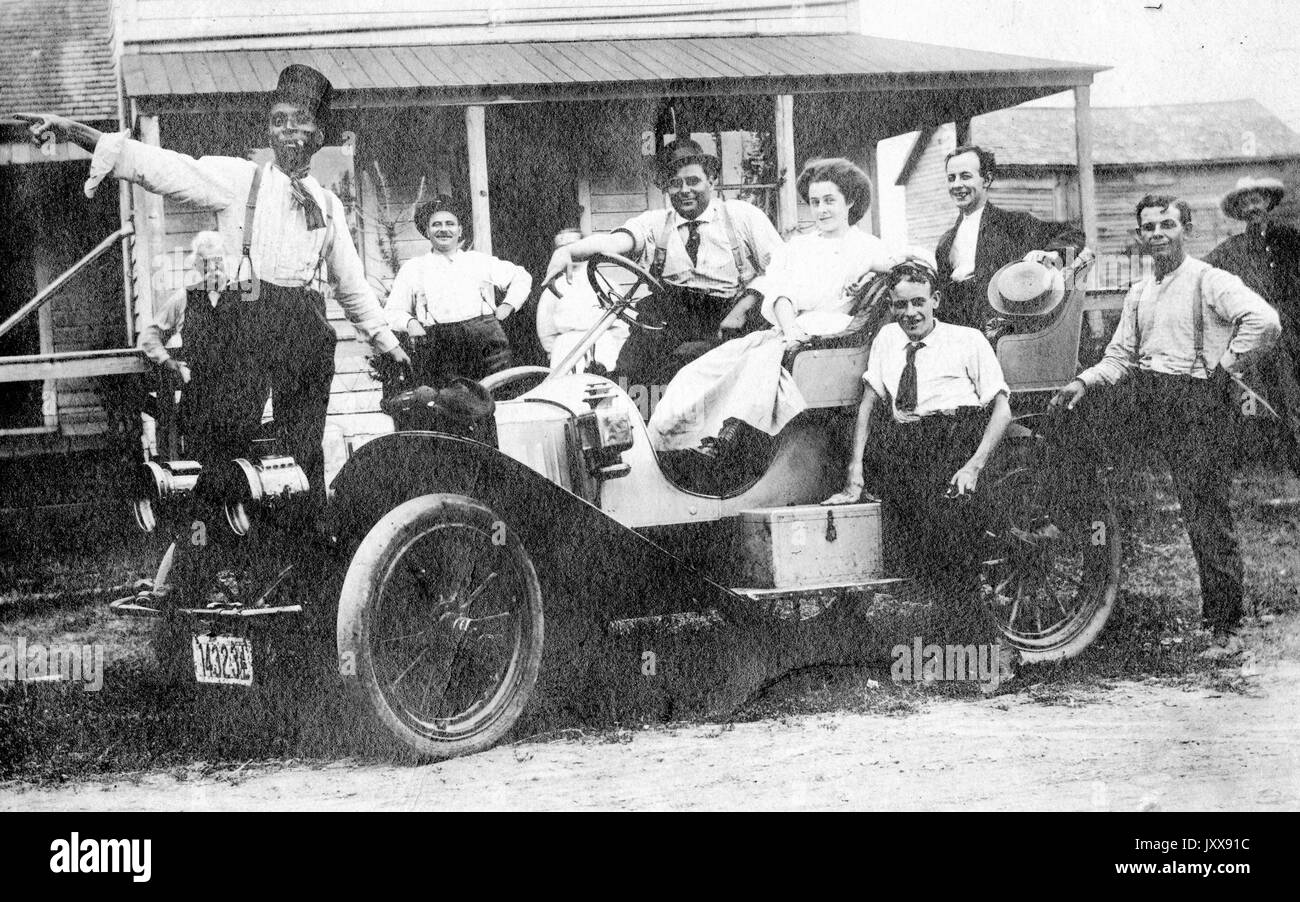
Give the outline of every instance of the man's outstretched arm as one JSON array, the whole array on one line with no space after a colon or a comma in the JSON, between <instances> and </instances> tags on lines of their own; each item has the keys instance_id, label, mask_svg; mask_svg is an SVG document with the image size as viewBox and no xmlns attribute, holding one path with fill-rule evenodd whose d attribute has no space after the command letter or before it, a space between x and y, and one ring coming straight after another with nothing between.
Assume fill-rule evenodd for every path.
<instances>
[{"instance_id":1,"label":"man's outstretched arm","mask_svg":"<svg viewBox=\"0 0 1300 902\"><path fill-rule=\"evenodd\" d=\"M53 134L57 140L70 141L88 152L93 152L103 133L93 127L69 118L49 113L15 113L14 117L28 123L28 130L34 142L41 143L45 134Z\"/></svg>"}]
</instances>

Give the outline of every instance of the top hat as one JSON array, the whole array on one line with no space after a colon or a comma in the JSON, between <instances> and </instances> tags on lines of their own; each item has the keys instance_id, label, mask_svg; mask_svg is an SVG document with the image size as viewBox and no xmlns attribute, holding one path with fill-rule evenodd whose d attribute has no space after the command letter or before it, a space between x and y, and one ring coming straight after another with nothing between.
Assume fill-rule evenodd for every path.
<instances>
[{"instance_id":1,"label":"top hat","mask_svg":"<svg viewBox=\"0 0 1300 902\"><path fill-rule=\"evenodd\" d=\"M328 139L331 111L332 86L328 79L318 71L308 66L300 64L291 64L280 71L276 88L273 95L273 103L286 102L298 104L311 110L318 126Z\"/></svg>"},{"instance_id":2,"label":"top hat","mask_svg":"<svg viewBox=\"0 0 1300 902\"><path fill-rule=\"evenodd\" d=\"M1262 193L1270 198L1269 210L1273 209L1281 200L1285 193L1284 185L1279 179L1271 177L1257 178L1243 175L1232 190L1225 194L1221 201L1221 208L1226 215L1235 219L1242 219L1241 202L1246 194L1253 191Z\"/></svg>"},{"instance_id":3,"label":"top hat","mask_svg":"<svg viewBox=\"0 0 1300 902\"><path fill-rule=\"evenodd\" d=\"M439 195L420 205L416 210L414 215L416 228L424 238L429 239L427 231L428 221L433 214L440 211L447 211L455 215L465 235L470 233L470 212L462 201L448 195Z\"/></svg>"},{"instance_id":4,"label":"top hat","mask_svg":"<svg viewBox=\"0 0 1300 902\"><path fill-rule=\"evenodd\" d=\"M721 172L721 161L715 156L705 153L699 143L689 138L679 138L659 151L656 158L656 173L661 184L666 184L681 167L692 164L700 164L710 178L717 178Z\"/></svg>"},{"instance_id":5,"label":"top hat","mask_svg":"<svg viewBox=\"0 0 1300 902\"><path fill-rule=\"evenodd\" d=\"M994 274L988 285L988 299L991 307L999 314L1011 316L1039 316L1051 313L1062 301L1066 293L1064 275L1060 270L1036 262L1018 261L1005 265Z\"/></svg>"}]
</instances>

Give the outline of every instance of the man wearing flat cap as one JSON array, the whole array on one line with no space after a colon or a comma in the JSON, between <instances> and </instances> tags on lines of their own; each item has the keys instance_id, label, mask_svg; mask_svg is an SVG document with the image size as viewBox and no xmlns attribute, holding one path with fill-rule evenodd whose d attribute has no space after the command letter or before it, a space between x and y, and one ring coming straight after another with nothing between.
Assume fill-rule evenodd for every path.
<instances>
[{"instance_id":1,"label":"man wearing flat cap","mask_svg":"<svg viewBox=\"0 0 1300 902\"><path fill-rule=\"evenodd\" d=\"M650 210L636 216L611 233L594 235L556 249L547 268L546 280L599 252L649 260L649 269L669 287L669 292L644 305L638 315L667 322L661 333L634 328L619 357L617 372L633 382L647 385L667 383L678 369L716 344L724 331L734 334L744 330L748 312L760 295L749 285L764 272L782 238L761 210L743 201L714 198L721 162L690 138L680 138L661 150L657 157L657 178L672 204L670 210Z\"/></svg>"},{"instance_id":2,"label":"man wearing flat cap","mask_svg":"<svg viewBox=\"0 0 1300 902\"><path fill-rule=\"evenodd\" d=\"M1277 178L1244 176L1221 200L1221 208L1228 217L1246 222L1245 232L1225 239L1204 258L1208 264L1235 274L1278 312L1282 326L1282 336L1276 348L1256 361L1250 374L1282 419L1280 437L1291 467L1300 475L1300 231L1290 225L1270 221L1270 214L1286 194L1283 183Z\"/></svg>"},{"instance_id":3,"label":"man wearing flat cap","mask_svg":"<svg viewBox=\"0 0 1300 902\"><path fill-rule=\"evenodd\" d=\"M445 194L421 205L415 212L415 226L431 245L430 252L403 262L385 304L389 323L395 332L411 335L416 382L425 385L438 385L456 376L477 380L511 366L511 346L500 323L527 301L533 280L524 268L483 252L465 249L463 224L470 215L465 203ZM501 302L497 303L497 290L505 291Z\"/></svg>"},{"instance_id":4,"label":"man wearing flat cap","mask_svg":"<svg viewBox=\"0 0 1300 902\"><path fill-rule=\"evenodd\" d=\"M366 278L345 219L343 204L308 173L312 157L326 142L330 124L331 84L320 72L295 63L281 71L268 114L267 134L275 161L261 166L241 157L207 156L198 159L130 139L127 132L108 135L77 121L51 114L23 115L35 140L50 132L93 153L86 196L109 174L188 206L213 212L228 260L239 260L234 276L241 286L241 326L231 338L230 358L257 362L265 389L270 388L277 427L286 450L307 474L310 488L309 522L316 528L321 524L325 495L322 441L334 367L335 334L326 317L324 294L312 287L328 279L336 299L361 336L401 365L410 366ZM260 417L238 417L238 421L255 425ZM249 448L254 435L249 433L242 444Z\"/></svg>"}]
</instances>

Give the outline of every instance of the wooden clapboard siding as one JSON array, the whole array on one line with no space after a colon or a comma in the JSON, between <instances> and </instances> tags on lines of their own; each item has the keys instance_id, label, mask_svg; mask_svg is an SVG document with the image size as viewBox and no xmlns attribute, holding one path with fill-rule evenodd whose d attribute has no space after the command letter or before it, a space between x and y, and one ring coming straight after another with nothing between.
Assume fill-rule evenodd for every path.
<instances>
[{"instance_id":1,"label":"wooden clapboard siding","mask_svg":"<svg viewBox=\"0 0 1300 902\"><path fill-rule=\"evenodd\" d=\"M947 192L944 165L944 156L956 146L954 126L950 123L941 126L935 130L920 157L905 188L905 198L907 225L907 239L909 244L933 249L942 235L955 221L955 209Z\"/></svg>"},{"instance_id":2,"label":"wooden clapboard siding","mask_svg":"<svg viewBox=\"0 0 1300 902\"><path fill-rule=\"evenodd\" d=\"M189 48L255 47L263 43L280 48L391 44L399 31L405 43L558 40L679 36L857 32L859 5L851 0L667 0L641 3L611 2L607 0L526 0L453 2L448 0L278 0L273 5L251 0L231 0L217 5L203 0L122 0L123 38L127 45L146 44L161 48L183 43Z\"/></svg>"},{"instance_id":3,"label":"wooden clapboard siding","mask_svg":"<svg viewBox=\"0 0 1300 902\"><path fill-rule=\"evenodd\" d=\"M648 192L656 190L640 175L606 175L591 178L590 198L591 202L591 228L593 232L610 231L624 224L628 219L650 208Z\"/></svg>"}]
</instances>

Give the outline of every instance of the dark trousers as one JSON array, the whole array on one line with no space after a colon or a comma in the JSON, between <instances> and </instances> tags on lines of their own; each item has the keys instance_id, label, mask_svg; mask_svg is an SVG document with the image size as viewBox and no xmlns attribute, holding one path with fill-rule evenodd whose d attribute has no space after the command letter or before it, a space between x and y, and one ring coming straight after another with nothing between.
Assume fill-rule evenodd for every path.
<instances>
[{"instance_id":1,"label":"dark trousers","mask_svg":"<svg viewBox=\"0 0 1300 902\"><path fill-rule=\"evenodd\" d=\"M309 536L323 524L325 503L323 436L334 368L335 334L327 319L324 296L306 288L287 288L263 282L255 301L235 297L229 307L212 309L205 297L196 307L189 299L183 333L193 378L182 394L185 428L206 474L213 474L231 458L252 456L268 391L272 396L275 428L281 451L292 456L308 477L309 494L285 523L297 532ZM234 541L225 526L222 499L210 491L215 480L202 477L191 508L191 518L177 537L176 582L192 592L206 592L217 570L243 566L249 550ZM203 604L203 597L186 597L183 604ZM222 554L205 553L222 548Z\"/></svg>"},{"instance_id":2,"label":"dark trousers","mask_svg":"<svg viewBox=\"0 0 1300 902\"><path fill-rule=\"evenodd\" d=\"M1243 611L1243 564L1229 505L1229 493L1232 475L1231 450L1232 429L1230 384L1223 375L1207 379L1142 372L1129 382L1086 399L1074 415L1078 418L1070 434L1081 441L1080 451L1097 460L1106 448L1114 452L1122 472L1131 472L1137 462L1134 452L1145 447L1159 452L1168 463L1199 572L1204 623L1213 630L1228 630L1239 624Z\"/></svg>"},{"instance_id":3,"label":"dark trousers","mask_svg":"<svg viewBox=\"0 0 1300 902\"><path fill-rule=\"evenodd\" d=\"M486 376L510 367L512 363L512 352L507 336L495 315L486 315L459 322L428 326L425 335L411 340L412 358L417 385L443 385L456 376L478 381Z\"/></svg>"},{"instance_id":4,"label":"dark trousers","mask_svg":"<svg viewBox=\"0 0 1300 902\"><path fill-rule=\"evenodd\" d=\"M205 290L191 290L187 295L183 355L191 371L191 381L184 385L179 413L185 458L199 461L208 471L234 458L248 456L258 432L270 385L255 337L261 328L261 312L254 304L243 301L240 291L220 291L216 305L212 304Z\"/></svg>"},{"instance_id":5,"label":"dark trousers","mask_svg":"<svg viewBox=\"0 0 1300 902\"><path fill-rule=\"evenodd\" d=\"M616 375L625 377L631 384L650 385L666 385L683 366L720 344L717 334L720 323L735 304L732 298L718 297L687 288L668 286L666 291L649 298L638 306L637 316L649 322L660 321L665 323L663 330L650 330L634 327L617 360Z\"/></svg>"},{"instance_id":6,"label":"dark trousers","mask_svg":"<svg viewBox=\"0 0 1300 902\"><path fill-rule=\"evenodd\" d=\"M987 412L979 408L962 408L954 415L930 415L915 423L901 424L892 420L888 411L877 411L882 421L876 433L874 458L868 463L878 478L873 487L881 497L889 567L902 567L937 587L942 595L942 612L952 636L970 641L992 641L992 625L981 609L979 592L986 508L979 495L957 499L944 497L952 476L967 462L981 442L988 420Z\"/></svg>"}]
</instances>

